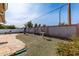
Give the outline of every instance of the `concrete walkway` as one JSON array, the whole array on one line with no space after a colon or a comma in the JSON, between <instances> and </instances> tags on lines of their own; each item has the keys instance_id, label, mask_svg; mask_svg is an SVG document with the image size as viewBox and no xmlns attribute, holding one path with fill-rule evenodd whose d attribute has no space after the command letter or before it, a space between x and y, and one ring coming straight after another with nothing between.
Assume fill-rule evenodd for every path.
<instances>
[{"instance_id":1,"label":"concrete walkway","mask_svg":"<svg viewBox=\"0 0 79 59\"><path fill-rule=\"evenodd\" d=\"M21 41L17 39L16 40L16 35L18 34L1 34L0 37L0 43L3 42L7 42L9 43L1 44L0 45L0 56L7 56L21 49L25 47L25 44Z\"/></svg>"}]
</instances>

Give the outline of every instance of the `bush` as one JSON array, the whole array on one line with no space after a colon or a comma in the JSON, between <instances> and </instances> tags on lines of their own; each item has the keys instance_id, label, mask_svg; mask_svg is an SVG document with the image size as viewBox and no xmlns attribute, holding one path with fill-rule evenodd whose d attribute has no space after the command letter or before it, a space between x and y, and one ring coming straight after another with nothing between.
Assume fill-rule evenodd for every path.
<instances>
[{"instance_id":1,"label":"bush","mask_svg":"<svg viewBox=\"0 0 79 59\"><path fill-rule=\"evenodd\" d=\"M7 28L3 25L0 25L0 29L5 29Z\"/></svg>"},{"instance_id":2,"label":"bush","mask_svg":"<svg viewBox=\"0 0 79 59\"><path fill-rule=\"evenodd\" d=\"M14 29L17 28L13 25L0 25L0 29Z\"/></svg>"},{"instance_id":3,"label":"bush","mask_svg":"<svg viewBox=\"0 0 79 59\"><path fill-rule=\"evenodd\" d=\"M26 25L25 23L25 27L32 28L33 28L33 24L30 20L29 23L28 21Z\"/></svg>"},{"instance_id":4,"label":"bush","mask_svg":"<svg viewBox=\"0 0 79 59\"><path fill-rule=\"evenodd\" d=\"M58 43L57 51L57 55L64 56L75 56L79 55L79 38L77 37L73 38L73 41L72 41L60 43Z\"/></svg>"},{"instance_id":5,"label":"bush","mask_svg":"<svg viewBox=\"0 0 79 59\"><path fill-rule=\"evenodd\" d=\"M11 26L6 26L8 30L9 29L15 29L17 28L13 25Z\"/></svg>"}]
</instances>

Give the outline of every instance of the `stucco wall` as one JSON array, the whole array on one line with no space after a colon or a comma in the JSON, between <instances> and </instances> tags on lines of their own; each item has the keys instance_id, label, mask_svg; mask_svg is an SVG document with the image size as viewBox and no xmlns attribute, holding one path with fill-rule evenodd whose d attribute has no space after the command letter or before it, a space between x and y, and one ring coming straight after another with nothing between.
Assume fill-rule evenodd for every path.
<instances>
[{"instance_id":1,"label":"stucco wall","mask_svg":"<svg viewBox=\"0 0 79 59\"><path fill-rule=\"evenodd\" d=\"M0 29L0 33L7 33L14 32L12 33L19 32L23 32L24 29Z\"/></svg>"},{"instance_id":2,"label":"stucco wall","mask_svg":"<svg viewBox=\"0 0 79 59\"><path fill-rule=\"evenodd\" d=\"M26 30L26 32L31 33L35 33L40 34L42 31L45 32L45 35L53 36L60 37L64 37L68 38L75 35L75 37L78 33L79 35L79 29L78 31L79 26L60 26L62 27L54 26L47 26L47 27L33 28L29 29L28 27ZM7 31L7 33L11 31L12 32L24 32L24 29L0 29L0 33L6 33Z\"/></svg>"},{"instance_id":3,"label":"stucco wall","mask_svg":"<svg viewBox=\"0 0 79 59\"><path fill-rule=\"evenodd\" d=\"M68 38L74 36L75 35L76 36L78 31L77 30L77 26L59 26L61 27L55 26L49 26L45 27L37 28L33 29L35 28L25 30L28 31L26 32L41 34L39 33L43 31L44 33L45 31L45 35L53 36L60 37L64 37Z\"/></svg>"},{"instance_id":4,"label":"stucco wall","mask_svg":"<svg viewBox=\"0 0 79 59\"><path fill-rule=\"evenodd\" d=\"M62 27L48 27L48 34L51 36L64 37L70 37L74 35L76 35L76 26L64 26Z\"/></svg>"}]
</instances>

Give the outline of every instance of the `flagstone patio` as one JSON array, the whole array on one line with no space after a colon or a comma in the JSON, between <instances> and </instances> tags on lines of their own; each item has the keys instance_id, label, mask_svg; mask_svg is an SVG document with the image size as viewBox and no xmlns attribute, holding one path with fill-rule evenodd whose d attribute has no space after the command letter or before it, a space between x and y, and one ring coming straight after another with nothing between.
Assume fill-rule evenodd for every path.
<instances>
[{"instance_id":1,"label":"flagstone patio","mask_svg":"<svg viewBox=\"0 0 79 59\"><path fill-rule=\"evenodd\" d=\"M20 40L16 39L16 36L17 34L2 34L0 35L0 42L1 44L0 44L0 56L7 56L12 54L15 53L17 51L25 47L25 44L21 41ZM6 42L6 43L3 43L3 42ZM3 43L3 44L2 43Z\"/></svg>"}]
</instances>

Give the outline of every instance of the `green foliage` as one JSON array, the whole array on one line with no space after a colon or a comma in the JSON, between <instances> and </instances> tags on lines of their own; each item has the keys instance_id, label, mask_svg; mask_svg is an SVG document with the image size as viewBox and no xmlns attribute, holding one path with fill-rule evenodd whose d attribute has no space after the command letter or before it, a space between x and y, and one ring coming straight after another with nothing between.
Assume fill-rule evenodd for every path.
<instances>
[{"instance_id":1,"label":"green foliage","mask_svg":"<svg viewBox=\"0 0 79 59\"><path fill-rule=\"evenodd\" d=\"M41 24L39 24L38 27L41 27Z\"/></svg>"},{"instance_id":2,"label":"green foliage","mask_svg":"<svg viewBox=\"0 0 79 59\"><path fill-rule=\"evenodd\" d=\"M0 25L0 29L14 29L17 28L13 25Z\"/></svg>"},{"instance_id":3,"label":"green foliage","mask_svg":"<svg viewBox=\"0 0 79 59\"><path fill-rule=\"evenodd\" d=\"M0 29L5 29L7 28L3 25L0 25Z\"/></svg>"},{"instance_id":4,"label":"green foliage","mask_svg":"<svg viewBox=\"0 0 79 59\"><path fill-rule=\"evenodd\" d=\"M41 24L37 24L37 22L34 26L34 28L39 27L41 27Z\"/></svg>"},{"instance_id":5,"label":"green foliage","mask_svg":"<svg viewBox=\"0 0 79 59\"><path fill-rule=\"evenodd\" d=\"M17 28L13 25L11 26L6 26L8 30L9 29L15 29Z\"/></svg>"},{"instance_id":6,"label":"green foliage","mask_svg":"<svg viewBox=\"0 0 79 59\"><path fill-rule=\"evenodd\" d=\"M38 27L37 22L34 26L34 28L37 28Z\"/></svg>"},{"instance_id":7,"label":"green foliage","mask_svg":"<svg viewBox=\"0 0 79 59\"><path fill-rule=\"evenodd\" d=\"M33 25L31 21L30 21L28 22L27 23L27 27L29 28L33 28Z\"/></svg>"},{"instance_id":8,"label":"green foliage","mask_svg":"<svg viewBox=\"0 0 79 59\"><path fill-rule=\"evenodd\" d=\"M79 56L79 38L77 37L73 38L73 41L72 41L60 43L58 43L57 51L57 55L66 56Z\"/></svg>"},{"instance_id":9,"label":"green foliage","mask_svg":"<svg viewBox=\"0 0 79 59\"><path fill-rule=\"evenodd\" d=\"M65 23L61 23L58 25L62 26L67 25Z\"/></svg>"},{"instance_id":10,"label":"green foliage","mask_svg":"<svg viewBox=\"0 0 79 59\"><path fill-rule=\"evenodd\" d=\"M46 27L46 24L44 24L43 27Z\"/></svg>"}]
</instances>

